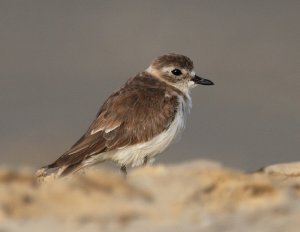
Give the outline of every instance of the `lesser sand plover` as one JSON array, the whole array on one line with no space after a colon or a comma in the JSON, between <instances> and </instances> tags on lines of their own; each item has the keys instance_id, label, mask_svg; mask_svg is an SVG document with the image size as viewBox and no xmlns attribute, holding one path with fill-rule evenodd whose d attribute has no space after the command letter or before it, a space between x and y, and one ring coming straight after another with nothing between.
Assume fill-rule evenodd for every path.
<instances>
[{"instance_id":1,"label":"lesser sand plover","mask_svg":"<svg viewBox=\"0 0 300 232\"><path fill-rule=\"evenodd\" d=\"M191 109L191 105L190 89L198 85L214 85L212 81L200 77L195 74L193 63L189 58L183 55L175 54L168 54L157 57L146 70L129 79L124 86L110 96L104 103L100 109L95 119L86 132L75 144L53 163L42 168L45 173L53 171L59 176L64 176L75 172L85 167L93 165L110 159L120 165L122 171L126 174L126 167L130 165L134 167L146 164L153 159L157 155L166 149L179 132L184 128L187 115Z\"/></svg>"}]
</instances>

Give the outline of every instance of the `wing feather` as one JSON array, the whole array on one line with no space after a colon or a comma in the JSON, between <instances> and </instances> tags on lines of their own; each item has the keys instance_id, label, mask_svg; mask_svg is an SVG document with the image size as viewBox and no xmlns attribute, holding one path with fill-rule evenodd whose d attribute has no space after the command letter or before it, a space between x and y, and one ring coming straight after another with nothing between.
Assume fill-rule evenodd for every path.
<instances>
[{"instance_id":1,"label":"wing feather","mask_svg":"<svg viewBox=\"0 0 300 232\"><path fill-rule=\"evenodd\" d=\"M178 91L163 82L143 73L128 81L123 88L113 94L108 98L100 109L95 120L91 124L87 131L74 145L52 164L52 168L64 165L73 165L93 155L112 150L121 148L143 142L147 142L167 128L173 120L175 116L178 102L177 99Z\"/></svg>"}]
</instances>

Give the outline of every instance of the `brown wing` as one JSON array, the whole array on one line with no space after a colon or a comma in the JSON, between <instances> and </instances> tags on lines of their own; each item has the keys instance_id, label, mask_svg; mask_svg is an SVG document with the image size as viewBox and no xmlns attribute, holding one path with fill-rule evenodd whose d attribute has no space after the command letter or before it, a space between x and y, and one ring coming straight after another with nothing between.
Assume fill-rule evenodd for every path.
<instances>
[{"instance_id":1,"label":"brown wing","mask_svg":"<svg viewBox=\"0 0 300 232\"><path fill-rule=\"evenodd\" d=\"M166 129L174 119L178 105L177 98L177 91L173 88L158 80L143 73L128 81L125 86L108 98L103 105L98 113L96 118L87 131L74 145L57 160L52 164L48 166L49 168L60 167L59 166L76 164L93 155L139 143L148 141L155 136Z\"/></svg>"}]
</instances>

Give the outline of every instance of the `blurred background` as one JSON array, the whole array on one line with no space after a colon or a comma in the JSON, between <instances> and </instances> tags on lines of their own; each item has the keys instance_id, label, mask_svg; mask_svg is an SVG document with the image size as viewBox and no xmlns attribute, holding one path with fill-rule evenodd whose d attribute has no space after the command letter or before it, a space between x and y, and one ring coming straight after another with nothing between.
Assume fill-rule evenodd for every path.
<instances>
[{"instance_id":1,"label":"blurred background","mask_svg":"<svg viewBox=\"0 0 300 232\"><path fill-rule=\"evenodd\" d=\"M0 161L2 165L39 167L53 161L74 143L88 127L102 103L112 92L120 87L128 78L145 69L156 56L170 52L180 53L189 56L194 62L197 74L212 80L216 85L212 87L200 86L192 92L193 108L185 130L180 141L173 145L157 159L159 163L173 163L196 159L209 159L221 162L228 166L245 170L253 170L270 163L296 161L300 159L300 109L299 105L300 93L300 0L271 0L183 1L179 0L159 1L103 1L53 0L49 1L37 0L1 0L0 5L0 105L1 109L0 124Z\"/></svg>"}]
</instances>

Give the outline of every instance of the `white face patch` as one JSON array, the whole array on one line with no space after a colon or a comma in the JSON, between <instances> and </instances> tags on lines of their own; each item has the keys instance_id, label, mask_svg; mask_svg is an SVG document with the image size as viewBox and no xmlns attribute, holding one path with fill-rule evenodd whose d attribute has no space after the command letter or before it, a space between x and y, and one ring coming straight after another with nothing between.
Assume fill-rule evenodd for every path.
<instances>
[{"instance_id":1,"label":"white face patch","mask_svg":"<svg viewBox=\"0 0 300 232\"><path fill-rule=\"evenodd\" d=\"M190 73L190 74L193 78L196 74L194 70L193 69Z\"/></svg>"},{"instance_id":2,"label":"white face patch","mask_svg":"<svg viewBox=\"0 0 300 232\"><path fill-rule=\"evenodd\" d=\"M188 83L188 87L191 88L193 88L197 86L197 85L194 81L190 80ZM194 77L195 77L196 74L194 70L193 69L190 73L191 76Z\"/></svg>"},{"instance_id":3,"label":"white face patch","mask_svg":"<svg viewBox=\"0 0 300 232\"><path fill-rule=\"evenodd\" d=\"M188 83L188 87L191 88L193 88L197 86L197 85L194 81L190 80Z\"/></svg>"}]
</instances>

